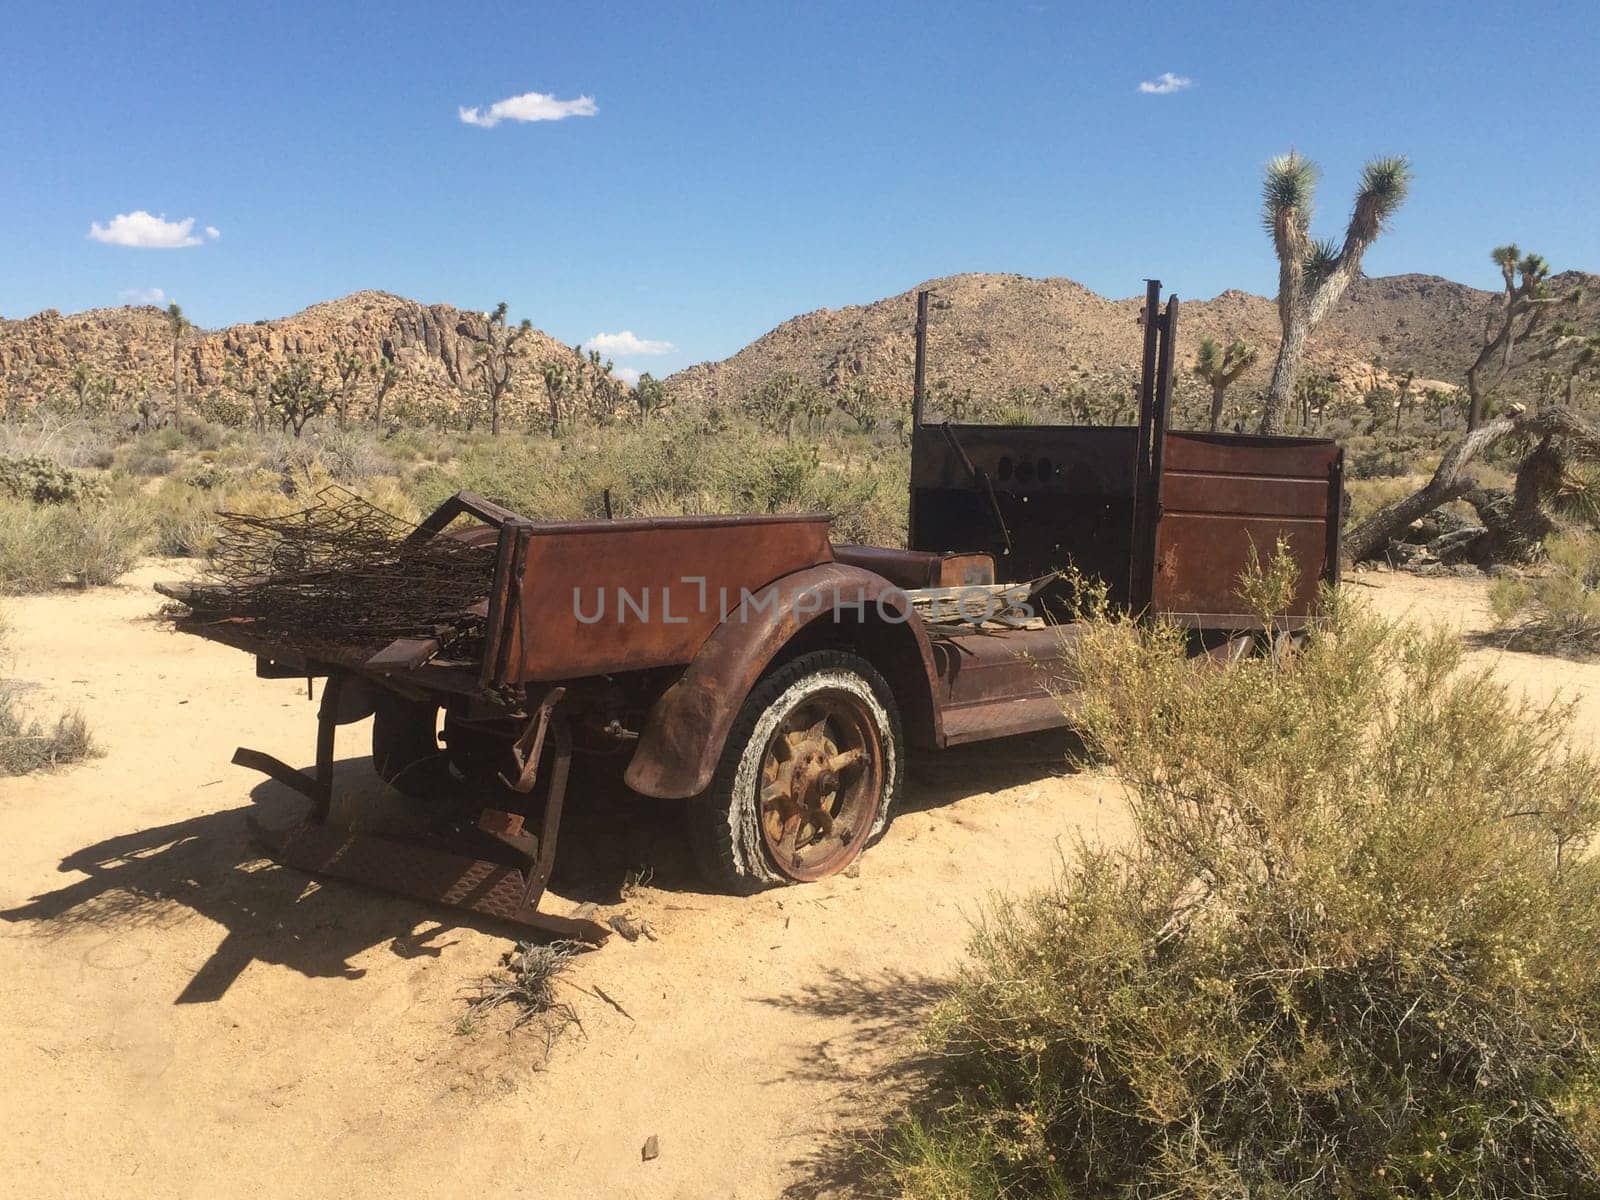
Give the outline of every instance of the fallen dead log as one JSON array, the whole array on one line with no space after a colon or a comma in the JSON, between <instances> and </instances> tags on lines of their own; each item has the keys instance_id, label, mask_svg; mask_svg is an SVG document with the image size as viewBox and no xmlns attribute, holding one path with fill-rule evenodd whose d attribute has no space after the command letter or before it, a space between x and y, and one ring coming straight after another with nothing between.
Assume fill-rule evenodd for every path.
<instances>
[{"instance_id":1,"label":"fallen dead log","mask_svg":"<svg viewBox=\"0 0 1600 1200\"><path fill-rule=\"evenodd\" d=\"M1580 457L1600 459L1600 427L1562 406L1535 412L1516 412L1490 421L1467 433L1446 452L1430 481L1411 495L1381 508L1344 534L1343 555L1353 564L1378 557L1407 526L1453 500L1466 499L1474 504L1487 527L1501 535L1508 551L1537 542L1548 525L1540 509L1552 472L1552 461L1560 463L1552 448L1553 439L1563 438ZM1499 499L1464 473L1470 463L1509 435L1538 441L1519 469L1517 485L1509 511L1491 501Z\"/></svg>"}]
</instances>

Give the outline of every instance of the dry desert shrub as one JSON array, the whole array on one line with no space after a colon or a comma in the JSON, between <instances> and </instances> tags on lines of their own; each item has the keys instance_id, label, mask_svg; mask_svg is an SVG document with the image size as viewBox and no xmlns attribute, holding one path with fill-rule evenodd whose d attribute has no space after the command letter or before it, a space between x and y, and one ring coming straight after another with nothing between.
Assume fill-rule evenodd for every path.
<instances>
[{"instance_id":1,"label":"dry desert shrub","mask_svg":"<svg viewBox=\"0 0 1600 1200\"><path fill-rule=\"evenodd\" d=\"M1052 889L994 905L972 942L970 962L930 1028L937 1080L927 1103L886 1138L880 1184L906 1197L1589 1196L1600 1194L1600 864L1584 853L1600 820L1600 774L1592 760L1566 748L1567 711L1530 705L1463 661L1456 639L1384 622L1330 599L1328 620L1300 646L1214 669L1194 665L1182 630L1102 615L1088 621L1077 655L1085 743L1126 782L1138 834L1131 846L1079 848Z\"/></svg>"},{"instance_id":2,"label":"dry desert shrub","mask_svg":"<svg viewBox=\"0 0 1600 1200\"><path fill-rule=\"evenodd\" d=\"M1540 576L1497 580L1489 595L1496 618L1506 631L1503 643L1513 649L1581 657L1600 655L1600 533L1569 532L1548 538L1545 544L1549 572Z\"/></svg>"}]
</instances>

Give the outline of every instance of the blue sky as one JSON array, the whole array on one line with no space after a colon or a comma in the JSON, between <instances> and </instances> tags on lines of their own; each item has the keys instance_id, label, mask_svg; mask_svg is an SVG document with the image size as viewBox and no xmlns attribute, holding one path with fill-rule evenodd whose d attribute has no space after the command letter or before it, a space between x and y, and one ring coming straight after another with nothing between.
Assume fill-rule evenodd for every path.
<instances>
[{"instance_id":1,"label":"blue sky","mask_svg":"<svg viewBox=\"0 0 1600 1200\"><path fill-rule=\"evenodd\" d=\"M1600 269L1600 20L1594 3L1104 4L1051 3L663 4L22 4L12 0L0 25L0 316L105 306L156 288L207 327L273 316L368 286L478 309L507 298L513 312L569 343L628 330L657 353L617 352L617 362L658 373L729 353L796 312L869 301L938 275L978 270L1069 276L1107 295L1133 295L1147 274L1194 298L1235 286L1270 293L1275 270L1256 216L1260 165L1292 145L1324 166L1318 233L1338 232L1361 161L1379 153L1408 153L1417 171L1413 196L1366 263L1370 274L1424 271L1491 286L1490 246L1514 239L1565 267ZM531 93L522 114L570 102L593 115L487 123L491 104ZM152 234L197 244L161 249L116 244ZM165 227L112 222L140 211L165 218ZM1173 90L1140 91L1166 74L1191 81Z\"/></svg>"}]
</instances>

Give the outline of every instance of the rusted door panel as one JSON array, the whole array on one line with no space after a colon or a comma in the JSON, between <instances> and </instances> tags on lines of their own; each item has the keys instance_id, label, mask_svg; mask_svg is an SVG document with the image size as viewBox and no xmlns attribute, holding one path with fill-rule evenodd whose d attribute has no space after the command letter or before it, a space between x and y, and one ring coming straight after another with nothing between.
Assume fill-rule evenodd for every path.
<instances>
[{"instance_id":1,"label":"rusted door panel","mask_svg":"<svg viewBox=\"0 0 1600 1200\"><path fill-rule=\"evenodd\" d=\"M1070 565L1111 585L1113 602L1124 603L1130 550L1129 529L1134 483L1134 447L1137 430L1131 427L1013 426L957 425L950 430L968 461L983 472L993 490L992 499L976 482L942 427L924 427L914 433L912 449L912 548L925 551L978 551L993 558L996 582L1032 579ZM1040 598L1043 608L1052 610L1060 595L1053 588Z\"/></svg>"},{"instance_id":2,"label":"rusted door panel","mask_svg":"<svg viewBox=\"0 0 1600 1200\"><path fill-rule=\"evenodd\" d=\"M745 592L755 594L775 579L832 560L826 515L802 514L746 517L691 517L527 525L510 572L509 616L494 668L496 682L515 684L686 664L724 617L738 609Z\"/></svg>"},{"instance_id":3,"label":"rusted door panel","mask_svg":"<svg viewBox=\"0 0 1600 1200\"><path fill-rule=\"evenodd\" d=\"M1320 581L1333 577L1338 512L1337 475L1339 448L1331 441L1304 439L1245 439L1226 435L1168 432L1165 437L1151 609L1201 627L1245 628L1254 622L1238 595L1240 578L1248 568L1252 547L1264 564L1281 536L1300 570L1296 593L1285 615L1303 620L1313 612Z\"/></svg>"},{"instance_id":4,"label":"rusted door panel","mask_svg":"<svg viewBox=\"0 0 1600 1200\"><path fill-rule=\"evenodd\" d=\"M1326 439L1254 436L1173 431L1168 434L1164 462L1166 470L1216 473L1231 476L1259 476L1326 479L1330 465L1339 452L1337 443Z\"/></svg>"},{"instance_id":5,"label":"rusted door panel","mask_svg":"<svg viewBox=\"0 0 1600 1200\"><path fill-rule=\"evenodd\" d=\"M1246 516L1277 517L1314 517L1320 520L1326 511L1327 479L1299 479L1257 476L1220 477L1216 475L1167 470L1163 487L1163 508L1165 512L1224 512Z\"/></svg>"},{"instance_id":6,"label":"rusted door panel","mask_svg":"<svg viewBox=\"0 0 1600 1200\"><path fill-rule=\"evenodd\" d=\"M1228 514L1166 514L1162 516L1158 539L1154 610L1202 626L1245 629L1255 623L1239 597L1239 581L1248 566L1252 543L1264 565L1282 535L1300 570L1295 596L1286 613L1301 618L1311 613L1325 566L1326 528L1322 519L1240 517Z\"/></svg>"}]
</instances>

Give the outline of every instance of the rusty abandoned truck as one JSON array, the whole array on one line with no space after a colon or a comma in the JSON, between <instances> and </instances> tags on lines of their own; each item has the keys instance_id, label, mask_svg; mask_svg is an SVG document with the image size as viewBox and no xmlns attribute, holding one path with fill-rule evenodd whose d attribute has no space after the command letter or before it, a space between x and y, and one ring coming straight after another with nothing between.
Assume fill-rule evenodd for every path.
<instances>
[{"instance_id":1,"label":"rusty abandoned truck","mask_svg":"<svg viewBox=\"0 0 1600 1200\"><path fill-rule=\"evenodd\" d=\"M922 420L928 296L918 298L907 549L831 544L826 514L533 521L471 494L458 494L417 525L366 543L348 536L349 510L332 506L299 515L300 542L279 524L268 553L249 556L229 585L165 585L188 606L179 629L252 652L263 676L325 678L312 772L242 747L233 758L303 793L312 811L274 850L282 863L593 941L606 936L600 924L538 910L552 870L572 755L608 755L626 762L624 782L643 799L683 803L696 860L710 885L738 891L823 878L843 870L885 829L903 785L908 749L937 749L1067 725L1070 700L1044 685L1074 636L1059 568L1103 581L1113 605L1188 625L1197 648L1229 654L1261 629L1235 596L1252 549L1285 540L1301 572L1290 623L1312 619L1319 581L1337 578L1343 453L1331 440L1168 431L1179 303L1148 284L1138 425L1123 427L948 424ZM335 728L372 717L372 766L387 782L426 803L434 824L424 837L357 831L330 823ZM930 607L954 600L966 622L933 619ZM402 595L423 596L433 610L405 610Z\"/></svg>"}]
</instances>

